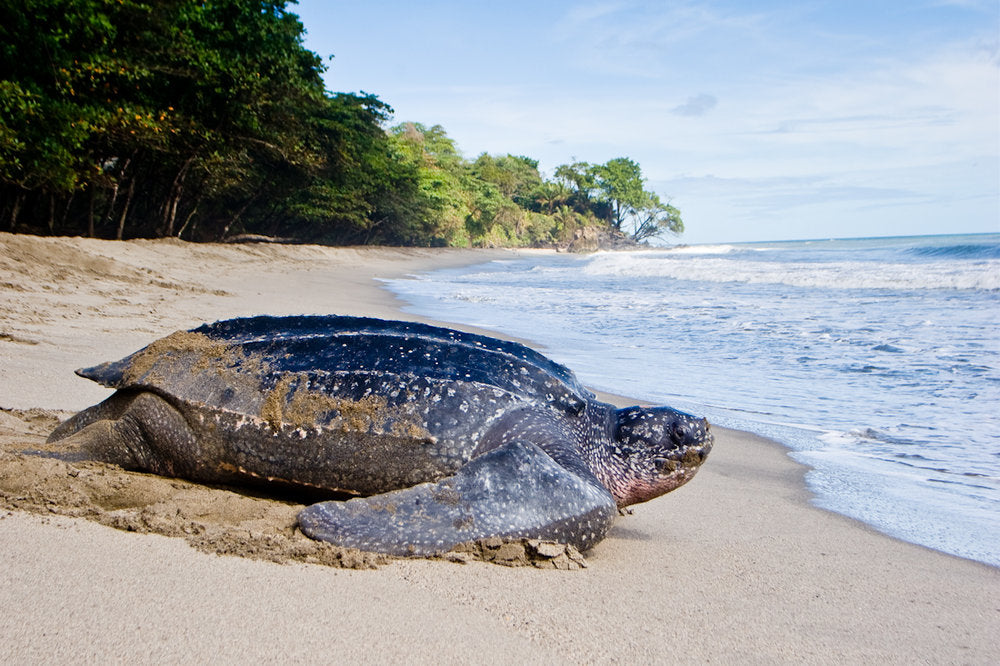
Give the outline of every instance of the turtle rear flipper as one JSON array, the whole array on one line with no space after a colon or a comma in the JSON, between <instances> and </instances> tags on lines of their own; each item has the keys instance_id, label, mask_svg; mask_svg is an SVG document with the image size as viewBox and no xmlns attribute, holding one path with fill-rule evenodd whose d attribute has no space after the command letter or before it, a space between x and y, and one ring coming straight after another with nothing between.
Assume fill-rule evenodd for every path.
<instances>
[{"instance_id":1,"label":"turtle rear flipper","mask_svg":"<svg viewBox=\"0 0 1000 666\"><path fill-rule=\"evenodd\" d=\"M169 476L184 476L199 480L198 470L205 466L199 455L200 451L195 434L191 430L183 415L165 399L153 393L141 391L119 390L105 401L79 413L56 428L49 436L46 445L57 445L53 451L43 453L65 460L96 460L118 465L126 469L146 471Z\"/></svg>"},{"instance_id":2,"label":"turtle rear flipper","mask_svg":"<svg viewBox=\"0 0 1000 666\"><path fill-rule=\"evenodd\" d=\"M108 398L102 402L79 412L59 425L48 437L47 442L52 443L66 438L82 430L93 423L106 420L111 421L119 419L128 409L136 393L128 391L117 391Z\"/></svg>"},{"instance_id":3,"label":"turtle rear flipper","mask_svg":"<svg viewBox=\"0 0 1000 666\"><path fill-rule=\"evenodd\" d=\"M603 538L617 513L616 502L606 489L569 471L532 443L512 442L476 458L451 477L380 495L341 502L323 502L308 507L299 513L299 526L310 537L343 546L396 555L422 556L443 553L460 544L488 537L516 538L527 537L568 543L583 551Z\"/></svg>"}]
</instances>

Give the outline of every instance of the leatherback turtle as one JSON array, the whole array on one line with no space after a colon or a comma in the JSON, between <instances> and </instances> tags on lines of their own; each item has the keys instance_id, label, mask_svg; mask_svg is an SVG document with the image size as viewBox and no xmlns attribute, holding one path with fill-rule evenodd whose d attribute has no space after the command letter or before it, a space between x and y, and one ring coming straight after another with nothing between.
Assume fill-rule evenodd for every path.
<instances>
[{"instance_id":1,"label":"leatherback turtle","mask_svg":"<svg viewBox=\"0 0 1000 666\"><path fill-rule=\"evenodd\" d=\"M616 409L583 388L571 371L521 344L418 323L338 316L255 317L217 322L167 336L120 360L76 371L79 375L118 390L108 399L71 417L49 436L67 456L108 461L125 468L213 483L273 482L359 495L346 501L321 501L299 512L299 526L309 536L344 546L398 555L424 555L444 552L459 544L489 537L529 537L571 544L584 551L605 536L620 508L661 495L690 480L709 452L713 439L706 421L665 407Z\"/></svg>"}]
</instances>

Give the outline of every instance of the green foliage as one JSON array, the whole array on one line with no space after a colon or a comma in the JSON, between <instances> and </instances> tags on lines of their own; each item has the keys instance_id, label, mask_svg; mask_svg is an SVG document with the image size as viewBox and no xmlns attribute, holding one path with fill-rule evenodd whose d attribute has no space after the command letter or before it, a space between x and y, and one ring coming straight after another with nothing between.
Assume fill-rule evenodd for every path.
<instances>
[{"instance_id":1,"label":"green foliage","mask_svg":"<svg viewBox=\"0 0 1000 666\"><path fill-rule=\"evenodd\" d=\"M591 167L592 176L601 197L612 205L613 217L610 221L616 230L620 230L629 212L645 206L650 196L645 192L641 169L638 164L627 158L615 158L602 165Z\"/></svg>"},{"instance_id":2,"label":"green foliage","mask_svg":"<svg viewBox=\"0 0 1000 666\"><path fill-rule=\"evenodd\" d=\"M684 229L679 210L668 203L663 203L656 194L650 194L644 205L632 212L632 238L638 242L667 233L680 234Z\"/></svg>"},{"instance_id":3,"label":"green foliage","mask_svg":"<svg viewBox=\"0 0 1000 666\"><path fill-rule=\"evenodd\" d=\"M393 110L373 95L325 92L320 58L303 47L303 26L284 0L25 0L0 3L0 222L12 230L116 237L179 236L193 240L217 240L245 232L322 243L478 246L501 245L549 245L569 242L583 226L631 224L636 240L681 228L679 212L644 191L639 165L623 157L598 166L582 162L557 167L552 181L541 177L537 161L525 156L484 154L467 161L441 126L406 123L385 130Z\"/></svg>"},{"instance_id":4,"label":"green foliage","mask_svg":"<svg viewBox=\"0 0 1000 666\"><path fill-rule=\"evenodd\" d=\"M568 165L561 165L555 169L556 181L568 188L573 188L575 194L581 203L588 203L597 187L597 184L594 171L595 167L585 162L575 162Z\"/></svg>"},{"instance_id":5,"label":"green foliage","mask_svg":"<svg viewBox=\"0 0 1000 666\"><path fill-rule=\"evenodd\" d=\"M610 205L607 211L608 221L616 231L628 231L633 241L641 242L664 233L680 233L684 230L679 211L671 205L662 203L658 195L645 189L645 181L640 166L632 160L623 157L613 159L602 165L590 166L588 171L601 200Z\"/></svg>"},{"instance_id":6,"label":"green foliage","mask_svg":"<svg viewBox=\"0 0 1000 666\"><path fill-rule=\"evenodd\" d=\"M503 196L514 201L524 208L528 208L533 202L532 194L542 185L542 179L537 168L538 162L527 157L508 155L501 157L494 157L484 153L472 164L472 174L483 181L494 184Z\"/></svg>"}]
</instances>

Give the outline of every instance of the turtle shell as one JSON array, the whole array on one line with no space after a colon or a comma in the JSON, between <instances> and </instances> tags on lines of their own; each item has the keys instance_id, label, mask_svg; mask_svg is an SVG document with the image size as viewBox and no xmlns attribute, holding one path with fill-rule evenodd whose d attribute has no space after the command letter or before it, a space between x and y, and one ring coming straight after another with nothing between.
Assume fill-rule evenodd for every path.
<instances>
[{"instance_id":1,"label":"turtle shell","mask_svg":"<svg viewBox=\"0 0 1000 666\"><path fill-rule=\"evenodd\" d=\"M254 317L227 320L172 334L123 359L76 371L82 376L112 388L150 390L174 400L259 417L273 425L288 424L306 428L374 409L377 400L381 406L402 404L422 392L429 400L446 393L460 407L464 392L504 394L509 401L543 404L574 415L582 412L593 395L583 388L570 370L521 344L424 324L342 316ZM459 428L461 420L451 419Z\"/></svg>"}]
</instances>

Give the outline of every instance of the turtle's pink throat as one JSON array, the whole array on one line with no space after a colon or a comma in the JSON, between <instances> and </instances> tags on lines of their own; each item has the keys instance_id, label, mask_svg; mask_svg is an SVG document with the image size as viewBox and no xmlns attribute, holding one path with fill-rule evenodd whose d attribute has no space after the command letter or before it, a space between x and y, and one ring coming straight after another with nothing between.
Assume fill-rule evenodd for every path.
<instances>
[{"instance_id":1,"label":"turtle's pink throat","mask_svg":"<svg viewBox=\"0 0 1000 666\"><path fill-rule=\"evenodd\" d=\"M693 478L698 468L690 468L678 469L667 478L645 479L634 479L623 487L620 494L613 492L616 498L617 503L620 508L648 501L674 490Z\"/></svg>"}]
</instances>

